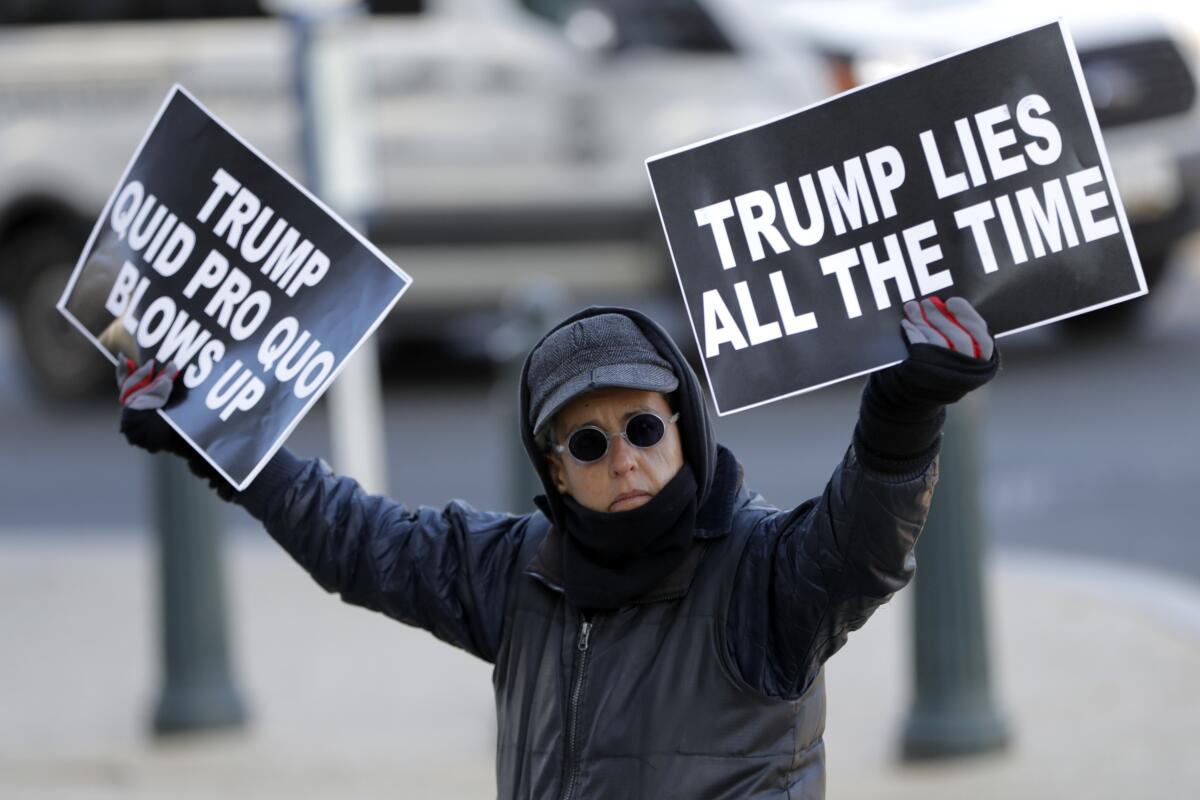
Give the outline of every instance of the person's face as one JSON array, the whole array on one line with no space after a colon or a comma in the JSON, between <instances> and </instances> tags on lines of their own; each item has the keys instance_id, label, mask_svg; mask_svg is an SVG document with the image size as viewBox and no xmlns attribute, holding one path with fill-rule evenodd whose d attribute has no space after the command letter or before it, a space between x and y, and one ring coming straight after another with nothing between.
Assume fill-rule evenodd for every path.
<instances>
[{"instance_id":1,"label":"person's face","mask_svg":"<svg viewBox=\"0 0 1200 800\"><path fill-rule=\"evenodd\" d=\"M568 495L585 508L601 512L627 511L645 504L675 476L683 464L683 460L678 425L667 423L663 438L655 445L643 449L632 446L621 436L612 436L605 456L593 463L579 463L568 452L547 454L552 479L559 493ZM585 425L594 425L609 433L623 431L629 418L643 411L653 411L666 422L673 414L663 394L657 392L613 388L593 391L574 399L556 414L551 424L555 442L565 444L572 432Z\"/></svg>"}]
</instances>

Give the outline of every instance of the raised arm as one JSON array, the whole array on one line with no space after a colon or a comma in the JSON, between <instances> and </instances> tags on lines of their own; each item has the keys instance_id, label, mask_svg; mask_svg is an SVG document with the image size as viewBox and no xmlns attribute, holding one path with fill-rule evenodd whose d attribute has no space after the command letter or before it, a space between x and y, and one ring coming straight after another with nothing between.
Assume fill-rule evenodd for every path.
<instances>
[{"instance_id":1,"label":"raised arm","mask_svg":"<svg viewBox=\"0 0 1200 800\"><path fill-rule=\"evenodd\" d=\"M937 478L937 459L945 407L994 377L1000 359L982 319L964 299L953 298L946 304L929 300L906 304L904 330L910 356L897 366L872 374L864 391L853 442L821 496L799 506L764 518L742 557L728 613L727 640L742 677L755 689L774 696L797 697L806 692L824 663L875 610L909 582L915 570L914 546L924 524Z\"/></svg>"},{"instance_id":2,"label":"raised arm","mask_svg":"<svg viewBox=\"0 0 1200 800\"><path fill-rule=\"evenodd\" d=\"M139 367L122 359L118 372L122 406L121 431L130 442L151 452L166 451L179 455L225 499L238 503L264 524L271 536L327 591L339 593L345 601L379 611L405 623L427 629L440 639L492 662L499 647L507 589L518 568L521 546L530 518L479 511L458 500L439 510L426 507L411 509L381 496L366 495L354 480L336 476L319 460L301 460L282 448L244 492L235 492L155 411L179 399L174 367L156 370L153 361Z\"/></svg>"}]
</instances>

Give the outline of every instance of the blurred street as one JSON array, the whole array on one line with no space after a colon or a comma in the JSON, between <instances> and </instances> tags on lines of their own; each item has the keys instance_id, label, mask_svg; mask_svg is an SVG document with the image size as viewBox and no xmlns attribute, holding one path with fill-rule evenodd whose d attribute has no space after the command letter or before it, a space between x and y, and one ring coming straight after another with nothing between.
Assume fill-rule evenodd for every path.
<instances>
[{"instance_id":1,"label":"blurred street","mask_svg":"<svg viewBox=\"0 0 1200 800\"><path fill-rule=\"evenodd\" d=\"M146 733L156 679L153 538L148 526L149 458L126 446L116 433L116 409L106 401L60 408L39 402L24 382L10 347L0 357L0 409L4 444L0 459L0 633L17 657L0 660L0 796L24 798L193 797L484 797L493 793L491 688L488 667L417 632L328 598L236 509L228 512L235 670L253 716L246 732L153 743ZM1002 340L1007 366L987 395L983 471L993 665L998 703L1014 725L1014 744L1007 753L940 766L901 767L895 759L908 692L908 591L879 612L828 667L830 798L930 798L1184 797L1200 784L1190 746L1200 735L1191 680L1200 666L1200 546L1192 507L1200 429L1191 418L1200 387L1200 261L1190 260L1150 295L1149 322L1137 338L1078 341L1051 327ZM388 362L387 429L392 494L409 502L439 504L458 496L485 507L510 508L508 473L515 437L509 391L479 376L479 366ZM859 389L857 381L718 421L719 436L743 459L749 480L777 504L792 503L817 492L848 441ZM329 457L327 421L320 405L288 442L299 454Z\"/></svg>"},{"instance_id":2,"label":"blurred street","mask_svg":"<svg viewBox=\"0 0 1200 800\"><path fill-rule=\"evenodd\" d=\"M487 665L418 631L341 603L321 590L271 544L240 538L232 549L230 585L238 678L253 717L245 732L152 741L146 733L155 686L152 552L138 536L58 538L10 537L0 544L0 631L18 657L0 659L0 797L16 800L82 800L398 798L405 800L475 800L495 796L492 690ZM883 607L826 667L829 711L826 741L830 800L1075 800L1183 800L1200 785L1200 765L1193 756L1200 728L1191 699L1200 662L1200 590L1155 576L1085 561L1013 554L991 560L987 578L998 699L1015 729L1012 748L987 757L904 768L895 761L900 724L908 701L906 647L911 591Z\"/></svg>"},{"instance_id":3,"label":"blurred street","mask_svg":"<svg viewBox=\"0 0 1200 800\"><path fill-rule=\"evenodd\" d=\"M1195 400L1200 393L1200 262L1194 248L1179 257L1186 260L1147 299L1147 321L1138 335L1089 339L1067 337L1059 324L1001 340L1005 369L987 393L984 432L983 494L990 542L1108 558L1200 580L1200 543L1190 499L1199 488L1194 454L1200 451L1200 427L1195 420ZM117 411L105 401L55 408L40 402L23 379L6 320L0 319L0 417L5 445L0 460L0 534L22 532L49 536L83 530L94 536L145 530L149 516L142 492L148 485L149 459L124 444L116 433ZM515 389L491 383L479 364L415 363L393 358L387 365L387 443L391 496L412 504L440 505L457 496L480 507L518 510L510 498L510 465L516 458ZM818 492L847 445L857 413L858 380L719 420L718 436L744 463L748 482L776 505L793 505ZM323 403L318 405L292 436L288 446L299 455L331 458ZM230 512L229 527L244 531L249 518Z\"/></svg>"}]
</instances>

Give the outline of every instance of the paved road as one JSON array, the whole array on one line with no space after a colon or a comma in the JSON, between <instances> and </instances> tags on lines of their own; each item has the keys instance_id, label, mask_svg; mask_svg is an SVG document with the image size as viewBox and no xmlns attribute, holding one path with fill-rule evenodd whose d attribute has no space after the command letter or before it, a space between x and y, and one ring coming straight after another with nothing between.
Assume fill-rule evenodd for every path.
<instances>
[{"instance_id":1,"label":"paved road","mask_svg":"<svg viewBox=\"0 0 1200 800\"><path fill-rule=\"evenodd\" d=\"M1134 562L1200 580L1200 532L1195 510L1200 488L1200 426L1195 418L1200 384L1200 260L1194 257L1148 298L1154 319L1138 337L1091 342L1067 341L1050 327L1003 340L1005 370L988 392L984 429L984 501L989 540ZM23 379L13 350L11 321L0 318L0 531L108 531L146 528L149 517L145 496L150 460L122 443L115 433L116 411L103 402L66 409L49 407L33 396ZM430 379L418 364L392 364L387 400L387 433L393 497L435 505L460 496L480 506L512 508L508 477L515 442L514 411L505 404L512 393L466 374L455 383ZM749 482L777 504L791 504L817 493L850 438L860 383L853 382L718 421L719 437L744 461ZM329 456L324 409L319 405L289 441L298 454ZM250 533L249 520L234 509L229 516L231 527Z\"/></svg>"}]
</instances>

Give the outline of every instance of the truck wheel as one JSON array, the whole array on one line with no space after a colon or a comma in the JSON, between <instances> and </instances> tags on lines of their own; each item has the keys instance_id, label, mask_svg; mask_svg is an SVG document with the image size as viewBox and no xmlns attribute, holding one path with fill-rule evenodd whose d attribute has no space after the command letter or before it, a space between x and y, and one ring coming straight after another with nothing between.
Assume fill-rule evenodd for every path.
<instances>
[{"instance_id":1,"label":"truck wheel","mask_svg":"<svg viewBox=\"0 0 1200 800\"><path fill-rule=\"evenodd\" d=\"M22 276L15 293L17 323L25 365L39 393L50 400L70 400L93 394L103 385L112 380L109 362L56 308L84 243L68 229L51 226L42 226L24 233L12 246L10 263L20 270Z\"/></svg>"}]
</instances>

